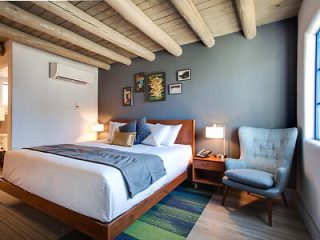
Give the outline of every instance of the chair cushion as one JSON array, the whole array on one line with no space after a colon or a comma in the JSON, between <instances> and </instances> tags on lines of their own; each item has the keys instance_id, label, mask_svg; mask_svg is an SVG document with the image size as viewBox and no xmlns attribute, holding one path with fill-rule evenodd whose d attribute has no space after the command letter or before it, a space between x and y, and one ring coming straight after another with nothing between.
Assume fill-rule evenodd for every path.
<instances>
[{"instance_id":1,"label":"chair cushion","mask_svg":"<svg viewBox=\"0 0 320 240\"><path fill-rule=\"evenodd\" d=\"M267 172L251 169L230 169L225 172L225 174L228 178L232 180L240 183L246 185L263 189L267 189L272 187L274 184L273 175Z\"/></svg>"}]
</instances>

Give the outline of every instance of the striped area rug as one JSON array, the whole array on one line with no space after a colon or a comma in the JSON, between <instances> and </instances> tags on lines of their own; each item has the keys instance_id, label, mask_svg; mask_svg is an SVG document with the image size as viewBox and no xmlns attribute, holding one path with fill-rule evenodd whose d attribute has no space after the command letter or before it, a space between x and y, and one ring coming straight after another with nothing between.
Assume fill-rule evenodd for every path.
<instances>
[{"instance_id":1,"label":"striped area rug","mask_svg":"<svg viewBox=\"0 0 320 240\"><path fill-rule=\"evenodd\" d=\"M185 239L188 235L209 201L212 195L212 191L201 189L196 191L191 185L183 184L177 188L151 209L116 238L118 240L133 240L137 239L142 240L168 240L166 239L175 240ZM81 237L79 232L74 231L61 239L88 239L90 238Z\"/></svg>"}]
</instances>

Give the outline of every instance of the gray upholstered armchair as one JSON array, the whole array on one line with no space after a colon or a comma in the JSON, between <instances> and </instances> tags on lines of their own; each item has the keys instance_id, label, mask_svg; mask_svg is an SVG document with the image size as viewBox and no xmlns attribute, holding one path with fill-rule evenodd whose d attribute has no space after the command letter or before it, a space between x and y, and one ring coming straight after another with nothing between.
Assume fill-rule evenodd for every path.
<instances>
[{"instance_id":1,"label":"gray upholstered armchair","mask_svg":"<svg viewBox=\"0 0 320 240\"><path fill-rule=\"evenodd\" d=\"M222 201L223 206L230 186L234 188L265 197L268 201L268 224L272 227L272 200L273 198L281 195L286 206L287 204L284 192L287 185L297 137L297 128L279 129L265 129L246 127L240 127L238 131L239 135L241 155L239 160L229 158L226 161L226 171L222 181L225 186L224 195Z\"/></svg>"}]
</instances>

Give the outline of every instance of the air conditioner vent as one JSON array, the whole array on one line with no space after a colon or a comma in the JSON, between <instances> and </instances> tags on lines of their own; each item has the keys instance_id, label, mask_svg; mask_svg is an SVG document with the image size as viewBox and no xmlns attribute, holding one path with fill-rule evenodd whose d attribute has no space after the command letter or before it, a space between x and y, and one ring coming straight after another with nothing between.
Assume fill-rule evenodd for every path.
<instances>
[{"instance_id":1,"label":"air conditioner vent","mask_svg":"<svg viewBox=\"0 0 320 240\"><path fill-rule=\"evenodd\" d=\"M89 85L90 85L94 82L94 78L95 78L94 74L87 71L59 63L55 62L51 62L49 66L50 71L49 72L49 77L53 79L63 80L66 81L78 84Z\"/></svg>"}]
</instances>

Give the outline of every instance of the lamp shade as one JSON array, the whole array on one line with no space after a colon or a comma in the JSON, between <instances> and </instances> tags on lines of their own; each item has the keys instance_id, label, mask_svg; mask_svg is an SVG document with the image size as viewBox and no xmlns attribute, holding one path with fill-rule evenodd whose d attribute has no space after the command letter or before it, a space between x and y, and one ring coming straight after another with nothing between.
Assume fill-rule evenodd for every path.
<instances>
[{"instance_id":1,"label":"lamp shade","mask_svg":"<svg viewBox=\"0 0 320 240\"><path fill-rule=\"evenodd\" d=\"M222 125L218 125L214 124L215 125L206 127L206 138L223 139L224 137L224 128L226 128Z\"/></svg>"},{"instance_id":2,"label":"lamp shade","mask_svg":"<svg viewBox=\"0 0 320 240\"><path fill-rule=\"evenodd\" d=\"M97 123L93 125L92 126L92 131L97 132L103 132L104 130L104 125L102 124Z\"/></svg>"}]
</instances>

